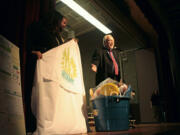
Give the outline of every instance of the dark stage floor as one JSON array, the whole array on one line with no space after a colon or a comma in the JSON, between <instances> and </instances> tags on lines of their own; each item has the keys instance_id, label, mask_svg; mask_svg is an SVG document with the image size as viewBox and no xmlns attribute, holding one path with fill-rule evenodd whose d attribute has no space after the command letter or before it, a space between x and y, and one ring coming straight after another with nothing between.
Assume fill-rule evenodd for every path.
<instances>
[{"instance_id":1,"label":"dark stage floor","mask_svg":"<svg viewBox=\"0 0 180 135\"><path fill-rule=\"evenodd\" d=\"M108 132L95 132L94 128L92 127L90 128L94 131L90 133L86 133L89 135L180 135L180 123L162 123L160 124L139 124L135 125L135 128L131 128L127 131Z\"/></svg>"},{"instance_id":2,"label":"dark stage floor","mask_svg":"<svg viewBox=\"0 0 180 135\"><path fill-rule=\"evenodd\" d=\"M97 132L95 131L95 127L91 127L92 132L90 132L86 134L72 134L75 135L180 135L180 123L161 123L159 124L137 124L136 123L135 128L130 128L129 130L125 131L108 132ZM26 135L31 135L30 133Z\"/></svg>"}]
</instances>

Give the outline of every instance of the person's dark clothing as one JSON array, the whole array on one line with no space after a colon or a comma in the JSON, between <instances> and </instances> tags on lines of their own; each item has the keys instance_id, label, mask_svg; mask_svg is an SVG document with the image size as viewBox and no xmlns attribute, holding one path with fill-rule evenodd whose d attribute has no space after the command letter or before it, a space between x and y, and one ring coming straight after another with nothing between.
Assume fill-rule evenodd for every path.
<instances>
[{"instance_id":1,"label":"person's dark clothing","mask_svg":"<svg viewBox=\"0 0 180 135\"><path fill-rule=\"evenodd\" d=\"M28 30L27 49L28 52L29 50L31 54L31 51L41 51L39 52L43 53L57 46L59 45L57 44L61 44L63 43L61 39L59 34L56 32L52 32L48 30L44 24L41 21L36 23L31 24L31 25Z\"/></svg>"},{"instance_id":2,"label":"person's dark clothing","mask_svg":"<svg viewBox=\"0 0 180 135\"><path fill-rule=\"evenodd\" d=\"M113 62L109 54L109 50L107 48L103 47L103 48L95 50L95 51L92 58L92 64L95 64L97 66L96 81L96 85L97 85L104 80L109 77L115 80L120 81L121 76L120 71L120 63L119 58L118 51L115 49L112 50L113 55L118 65L119 72L118 75L115 75L115 72Z\"/></svg>"}]
</instances>

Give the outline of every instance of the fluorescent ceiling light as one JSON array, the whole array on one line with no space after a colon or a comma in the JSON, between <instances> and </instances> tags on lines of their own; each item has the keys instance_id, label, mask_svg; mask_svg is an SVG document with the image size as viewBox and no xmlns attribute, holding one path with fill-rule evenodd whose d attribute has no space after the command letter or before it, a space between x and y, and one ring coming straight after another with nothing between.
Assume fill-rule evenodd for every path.
<instances>
[{"instance_id":1,"label":"fluorescent ceiling light","mask_svg":"<svg viewBox=\"0 0 180 135\"><path fill-rule=\"evenodd\" d=\"M60 0L69 7L80 15L89 22L96 27L105 34L108 34L113 32L109 29L94 17L90 14L84 9L80 6L73 0Z\"/></svg>"}]
</instances>

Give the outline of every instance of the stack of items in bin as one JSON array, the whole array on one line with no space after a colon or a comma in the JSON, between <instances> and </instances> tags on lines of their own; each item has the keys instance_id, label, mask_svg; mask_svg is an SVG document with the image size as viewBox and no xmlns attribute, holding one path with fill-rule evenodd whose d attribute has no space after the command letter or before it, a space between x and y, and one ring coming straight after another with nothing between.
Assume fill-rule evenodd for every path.
<instances>
[{"instance_id":1,"label":"stack of items in bin","mask_svg":"<svg viewBox=\"0 0 180 135\"><path fill-rule=\"evenodd\" d=\"M130 97L131 90L131 86L129 84L129 86L126 84L122 82L122 80L119 82L116 81L110 78L108 78L106 79L97 86L94 88L90 88L90 91L89 91L91 98L91 100L95 99L96 97L103 96L112 96L117 95L117 96L119 95L121 97Z\"/></svg>"}]
</instances>

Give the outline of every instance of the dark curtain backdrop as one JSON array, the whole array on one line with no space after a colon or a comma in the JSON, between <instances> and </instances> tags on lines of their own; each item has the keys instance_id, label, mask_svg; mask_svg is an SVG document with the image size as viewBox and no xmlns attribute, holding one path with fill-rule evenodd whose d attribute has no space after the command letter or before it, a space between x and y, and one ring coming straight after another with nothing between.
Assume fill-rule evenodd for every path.
<instances>
[{"instance_id":1,"label":"dark curtain backdrop","mask_svg":"<svg viewBox=\"0 0 180 135\"><path fill-rule=\"evenodd\" d=\"M29 104L24 97L24 95L26 95L29 93L26 88L25 83L25 76L26 56L26 34L28 26L33 22L39 20L40 16L44 15L47 11L54 8L55 6L55 0L4 0L0 5L1 22L0 29L0 34L16 45L20 48L20 55L21 69L22 89L23 99L26 124L26 128L27 132L34 130L34 125L32 121L31 122L31 117L29 113L30 110L27 108L30 108Z\"/></svg>"}]
</instances>

